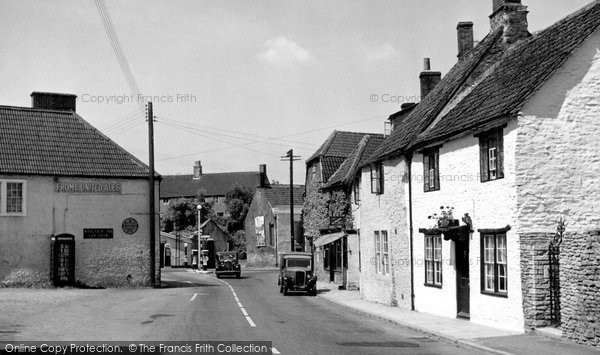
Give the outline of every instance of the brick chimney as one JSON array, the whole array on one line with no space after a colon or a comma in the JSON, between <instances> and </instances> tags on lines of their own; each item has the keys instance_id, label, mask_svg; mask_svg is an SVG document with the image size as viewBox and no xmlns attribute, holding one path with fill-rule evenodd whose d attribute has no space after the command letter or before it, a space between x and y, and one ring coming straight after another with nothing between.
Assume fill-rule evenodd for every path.
<instances>
[{"instance_id":1,"label":"brick chimney","mask_svg":"<svg viewBox=\"0 0 600 355\"><path fill-rule=\"evenodd\" d=\"M424 71L420 73L421 93L421 100L423 100L434 88L441 80L441 72L435 72L430 70L430 58L424 58Z\"/></svg>"},{"instance_id":2,"label":"brick chimney","mask_svg":"<svg viewBox=\"0 0 600 355\"><path fill-rule=\"evenodd\" d=\"M193 172L193 179L200 179L200 178L202 175L202 168L201 161L195 161Z\"/></svg>"},{"instance_id":3,"label":"brick chimney","mask_svg":"<svg viewBox=\"0 0 600 355\"><path fill-rule=\"evenodd\" d=\"M45 92L32 92L30 96L31 96L32 100L32 108L50 110L69 111L76 112L76 100L77 96L72 94L57 93Z\"/></svg>"},{"instance_id":4,"label":"brick chimney","mask_svg":"<svg viewBox=\"0 0 600 355\"><path fill-rule=\"evenodd\" d=\"M265 164L260 164L259 167L259 176L258 187L263 188L267 186L267 169Z\"/></svg>"},{"instance_id":5,"label":"brick chimney","mask_svg":"<svg viewBox=\"0 0 600 355\"><path fill-rule=\"evenodd\" d=\"M474 48L473 22L459 22L457 26L458 50L458 56L459 60L469 51Z\"/></svg>"},{"instance_id":6,"label":"brick chimney","mask_svg":"<svg viewBox=\"0 0 600 355\"><path fill-rule=\"evenodd\" d=\"M527 13L528 15L527 6L521 5L521 0L493 0L493 12L490 16L491 30L494 31L499 28L503 28L503 35L504 43L509 45L523 39L527 38L531 35L528 30Z\"/></svg>"}]
</instances>

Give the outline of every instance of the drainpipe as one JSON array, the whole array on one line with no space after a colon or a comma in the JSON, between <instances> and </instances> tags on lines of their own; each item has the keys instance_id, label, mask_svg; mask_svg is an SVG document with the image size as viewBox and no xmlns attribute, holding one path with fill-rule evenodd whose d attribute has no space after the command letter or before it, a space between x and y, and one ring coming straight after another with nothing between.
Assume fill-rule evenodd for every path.
<instances>
[{"instance_id":1,"label":"drainpipe","mask_svg":"<svg viewBox=\"0 0 600 355\"><path fill-rule=\"evenodd\" d=\"M413 248L413 218L412 209L413 205L412 200L412 173L411 169L412 163L412 152L406 155L407 162L408 178L408 191L409 201L408 205L409 211L409 237L410 259L410 275L411 297L411 310L414 311L415 310L414 297L414 271Z\"/></svg>"}]
</instances>

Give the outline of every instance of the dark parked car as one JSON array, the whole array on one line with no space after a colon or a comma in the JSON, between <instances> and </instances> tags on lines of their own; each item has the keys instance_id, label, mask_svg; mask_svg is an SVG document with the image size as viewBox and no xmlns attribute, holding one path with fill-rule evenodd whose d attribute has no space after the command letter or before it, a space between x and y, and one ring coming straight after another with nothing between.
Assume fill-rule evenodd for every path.
<instances>
[{"instance_id":1,"label":"dark parked car","mask_svg":"<svg viewBox=\"0 0 600 355\"><path fill-rule=\"evenodd\" d=\"M238 261L237 254L236 252L218 252L216 255L216 268L215 272L218 279L223 275L234 275L239 279L241 275L241 267Z\"/></svg>"},{"instance_id":2,"label":"dark parked car","mask_svg":"<svg viewBox=\"0 0 600 355\"><path fill-rule=\"evenodd\" d=\"M289 252L280 254L280 271L278 279L278 284L280 287L280 292L287 296L290 291L304 291L315 297L317 288L317 277L314 273L313 264L313 257L312 253L296 252Z\"/></svg>"}]
</instances>

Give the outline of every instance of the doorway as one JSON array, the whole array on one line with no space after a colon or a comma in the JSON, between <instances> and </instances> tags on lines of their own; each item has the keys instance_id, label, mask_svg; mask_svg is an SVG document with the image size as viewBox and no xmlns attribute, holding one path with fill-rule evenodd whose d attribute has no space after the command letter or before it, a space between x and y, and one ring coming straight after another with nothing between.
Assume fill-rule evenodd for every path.
<instances>
[{"instance_id":1,"label":"doorway","mask_svg":"<svg viewBox=\"0 0 600 355\"><path fill-rule=\"evenodd\" d=\"M469 240L461 241L457 240L455 243L456 268L457 298L457 318L470 319L470 289L469 266Z\"/></svg>"}]
</instances>

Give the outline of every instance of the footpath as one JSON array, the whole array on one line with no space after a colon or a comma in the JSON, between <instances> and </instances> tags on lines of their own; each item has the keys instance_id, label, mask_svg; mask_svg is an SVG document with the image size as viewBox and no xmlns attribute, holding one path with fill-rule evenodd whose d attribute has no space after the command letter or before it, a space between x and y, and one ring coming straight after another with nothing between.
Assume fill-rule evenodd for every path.
<instances>
[{"instance_id":1,"label":"footpath","mask_svg":"<svg viewBox=\"0 0 600 355\"><path fill-rule=\"evenodd\" d=\"M386 320L402 326L422 332L435 337L449 340L469 347L496 354L507 355L530 355L534 354L553 355L578 354L587 355L599 355L600 353L588 347L560 339L560 334L549 332L545 335L530 333L526 334L475 324L465 320L454 319L392 307L367 301L361 299L359 291L339 290L337 285L318 282L318 297L359 312L366 315Z\"/></svg>"}]
</instances>

